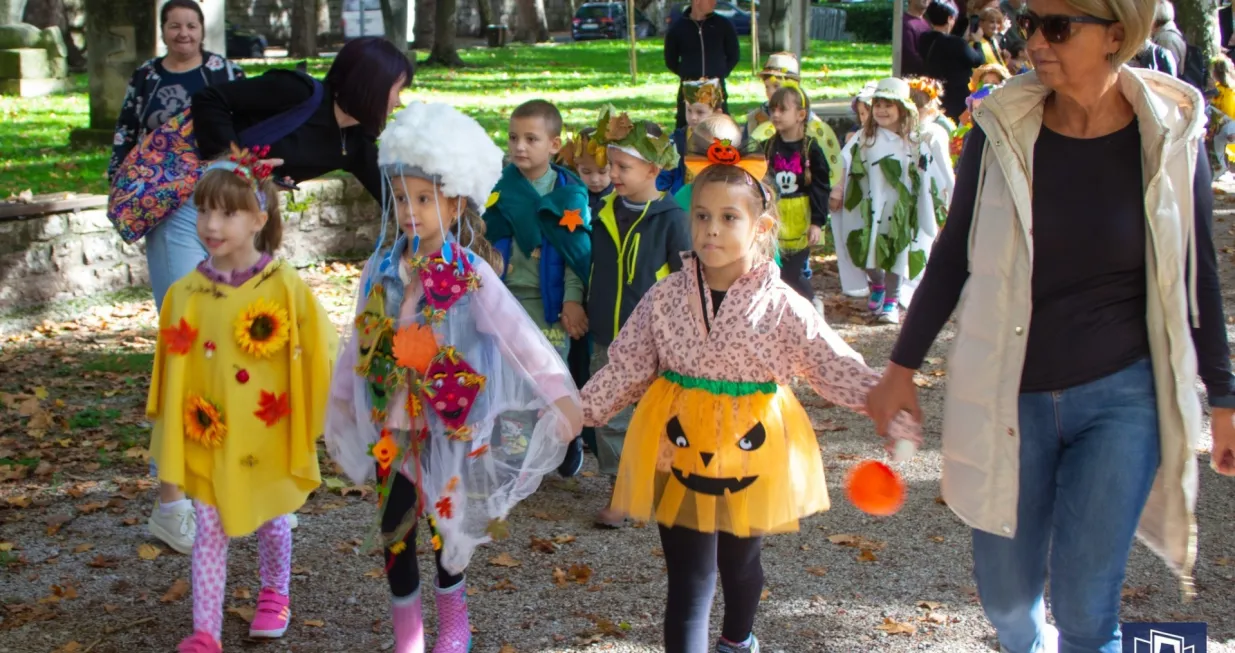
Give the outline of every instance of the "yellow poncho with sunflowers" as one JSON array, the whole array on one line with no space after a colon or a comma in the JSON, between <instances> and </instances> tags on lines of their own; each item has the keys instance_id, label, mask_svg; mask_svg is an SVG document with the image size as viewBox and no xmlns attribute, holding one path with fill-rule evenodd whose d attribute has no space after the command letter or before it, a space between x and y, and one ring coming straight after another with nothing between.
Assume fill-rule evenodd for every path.
<instances>
[{"instance_id":1,"label":"yellow poncho with sunflowers","mask_svg":"<svg viewBox=\"0 0 1235 653\"><path fill-rule=\"evenodd\" d=\"M268 520L298 509L321 482L315 441L322 430L337 335L324 310L290 265L277 260L239 287L216 283L197 270L171 286L160 315L160 331L146 414L155 420L152 448L161 480L181 486L190 497L218 508L225 533L234 537L251 533Z\"/></svg>"}]
</instances>

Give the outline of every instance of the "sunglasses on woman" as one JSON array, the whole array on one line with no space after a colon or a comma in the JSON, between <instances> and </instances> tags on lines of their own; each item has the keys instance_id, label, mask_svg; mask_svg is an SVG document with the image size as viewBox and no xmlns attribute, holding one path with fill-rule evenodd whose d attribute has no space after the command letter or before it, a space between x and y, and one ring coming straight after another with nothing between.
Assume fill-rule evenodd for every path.
<instances>
[{"instance_id":1,"label":"sunglasses on woman","mask_svg":"<svg viewBox=\"0 0 1235 653\"><path fill-rule=\"evenodd\" d=\"M1089 24L1105 26L1114 25L1117 21L1085 15L1077 16L1056 14L1040 16L1029 10L1018 15L1016 21L1019 28L1027 41L1040 28L1044 38L1048 43L1059 44L1066 42L1072 34L1071 25L1076 24Z\"/></svg>"}]
</instances>

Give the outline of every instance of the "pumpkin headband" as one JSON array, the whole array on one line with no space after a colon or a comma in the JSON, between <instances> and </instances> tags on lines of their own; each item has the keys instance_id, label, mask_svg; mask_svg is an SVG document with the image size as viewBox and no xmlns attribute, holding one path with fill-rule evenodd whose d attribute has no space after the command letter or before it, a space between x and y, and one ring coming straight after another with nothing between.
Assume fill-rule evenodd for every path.
<instances>
[{"instance_id":1,"label":"pumpkin headband","mask_svg":"<svg viewBox=\"0 0 1235 653\"><path fill-rule=\"evenodd\" d=\"M688 171L695 177L713 166L732 166L741 169L751 177L759 189L765 208L768 204L768 197L761 180L766 176L768 165L766 158L759 156L745 156L728 140L714 139L713 143L708 148L705 156L690 155L685 158L685 164Z\"/></svg>"},{"instance_id":2,"label":"pumpkin headband","mask_svg":"<svg viewBox=\"0 0 1235 653\"><path fill-rule=\"evenodd\" d=\"M675 168L679 162L679 156L670 136L662 131L661 136L654 136L648 132L648 126L652 124L644 121L633 122L626 112L619 113L613 106L606 106L600 111L595 131L590 137L591 143L595 143L597 148L615 148L664 169ZM598 155L589 148L601 166L607 165L607 155Z\"/></svg>"},{"instance_id":3,"label":"pumpkin headband","mask_svg":"<svg viewBox=\"0 0 1235 653\"><path fill-rule=\"evenodd\" d=\"M270 152L270 146L257 146L247 149L242 149L232 142L230 154L227 159L220 160L210 163L203 172L204 174L213 170L226 170L247 181L252 185L261 211L267 211L266 194L262 188L262 183L270 180L273 174L273 167L261 162Z\"/></svg>"},{"instance_id":4,"label":"pumpkin headband","mask_svg":"<svg viewBox=\"0 0 1235 653\"><path fill-rule=\"evenodd\" d=\"M688 105L697 103L706 105L714 109L722 106L724 95L718 79L712 78L701 78L699 81L682 82L683 101Z\"/></svg>"}]
</instances>

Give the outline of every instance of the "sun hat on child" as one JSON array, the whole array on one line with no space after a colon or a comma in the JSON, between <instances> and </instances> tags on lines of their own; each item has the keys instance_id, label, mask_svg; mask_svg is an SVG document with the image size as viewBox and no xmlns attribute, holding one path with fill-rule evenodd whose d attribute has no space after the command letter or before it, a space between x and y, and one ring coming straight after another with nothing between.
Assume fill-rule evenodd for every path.
<instances>
[{"instance_id":1,"label":"sun hat on child","mask_svg":"<svg viewBox=\"0 0 1235 653\"><path fill-rule=\"evenodd\" d=\"M796 56L789 52L779 52L770 54L763 68L758 75L761 78L774 77L780 77L794 79L796 80L800 78L800 65Z\"/></svg>"},{"instance_id":2,"label":"sun hat on child","mask_svg":"<svg viewBox=\"0 0 1235 653\"><path fill-rule=\"evenodd\" d=\"M881 99L899 103L904 109L916 115L917 109L910 96L910 86L905 80L893 77L880 80L876 85L872 99Z\"/></svg>"},{"instance_id":3,"label":"sun hat on child","mask_svg":"<svg viewBox=\"0 0 1235 653\"><path fill-rule=\"evenodd\" d=\"M502 153L478 122L447 104L414 102L396 113L380 136L378 162L387 180L395 176L416 176L434 181L446 197L464 197L474 210L481 210L502 173Z\"/></svg>"},{"instance_id":4,"label":"sun hat on child","mask_svg":"<svg viewBox=\"0 0 1235 653\"><path fill-rule=\"evenodd\" d=\"M872 81L867 83L859 92L856 96L855 100L868 106L871 104L877 85L877 83Z\"/></svg>"}]
</instances>

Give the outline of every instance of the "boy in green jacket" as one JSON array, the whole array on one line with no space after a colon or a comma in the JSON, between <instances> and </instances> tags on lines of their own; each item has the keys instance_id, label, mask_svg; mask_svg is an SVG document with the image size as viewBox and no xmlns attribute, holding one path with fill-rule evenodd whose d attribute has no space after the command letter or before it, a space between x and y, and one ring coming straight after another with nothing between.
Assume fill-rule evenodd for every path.
<instances>
[{"instance_id":1,"label":"boy in green jacket","mask_svg":"<svg viewBox=\"0 0 1235 653\"><path fill-rule=\"evenodd\" d=\"M565 361L572 346L587 347L588 319L583 307L585 282L591 267L591 217L587 188L572 172L550 161L561 149L562 116L557 108L546 100L531 100L517 107L511 115L507 148L511 159L489 199L484 217L487 238L503 256L502 280ZM575 438L559 471L564 476L577 475L582 465L582 442Z\"/></svg>"}]
</instances>

